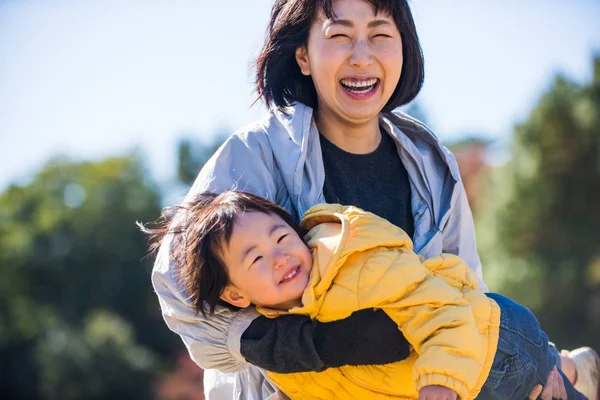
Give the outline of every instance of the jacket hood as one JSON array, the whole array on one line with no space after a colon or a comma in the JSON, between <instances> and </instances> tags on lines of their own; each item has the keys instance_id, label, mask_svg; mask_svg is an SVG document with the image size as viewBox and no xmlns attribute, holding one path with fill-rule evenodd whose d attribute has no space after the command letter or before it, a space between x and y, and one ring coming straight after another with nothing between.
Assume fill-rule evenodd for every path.
<instances>
[{"instance_id":1,"label":"jacket hood","mask_svg":"<svg viewBox=\"0 0 600 400\"><path fill-rule=\"evenodd\" d=\"M412 243L408 235L401 229L384 219L354 206L344 206L337 204L318 204L307 211L302 219L301 227L309 231L303 239L312 250L314 263L307 286L302 297L302 305L288 311L292 313L307 314L314 318L315 314L318 310L326 292L330 287L340 268L344 265L351 254L362 252L381 247L405 247L412 250ZM256 307L260 312L269 317L274 317L286 313L286 311L270 309L263 307Z\"/></svg>"}]
</instances>

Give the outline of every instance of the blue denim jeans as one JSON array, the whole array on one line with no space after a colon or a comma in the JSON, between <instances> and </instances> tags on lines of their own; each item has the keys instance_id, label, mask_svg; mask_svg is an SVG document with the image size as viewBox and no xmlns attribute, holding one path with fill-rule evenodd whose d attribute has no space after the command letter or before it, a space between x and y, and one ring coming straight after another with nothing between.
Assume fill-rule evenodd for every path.
<instances>
[{"instance_id":1,"label":"blue denim jeans","mask_svg":"<svg viewBox=\"0 0 600 400\"><path fill-rule=\"evenodd\" d=\"M498 346L490 373L477 399L492 400L526 400L534 386L538 384L545 384L549 374L554 366L560 367L560 358L556 349L548 340L547 336L540 328L538 321L527 308L499 294L488 293L487 296L495 301L501 309L500 328ZM578 392L559 369L563 379L569 400L574 399L587 399Z\"/></svg>"}]
</instances>

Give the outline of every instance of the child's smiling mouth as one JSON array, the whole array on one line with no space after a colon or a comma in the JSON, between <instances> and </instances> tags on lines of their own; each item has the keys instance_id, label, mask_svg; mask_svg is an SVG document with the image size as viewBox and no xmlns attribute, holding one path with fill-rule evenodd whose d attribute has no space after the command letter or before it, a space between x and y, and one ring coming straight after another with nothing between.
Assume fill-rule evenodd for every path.
<instances>
[{"instance_id":1,"label":"child's smiling mouth","mask_svg":"<svg viewBox=\"0 0 600 400\"><path fill-rule=\"evenodd\" d=\"M285 276L284 276L280 282L281 283L285 283L291 280L296 277L300 269L300 266L298 265L290 272Z\"/></svg>"}]
</instances>

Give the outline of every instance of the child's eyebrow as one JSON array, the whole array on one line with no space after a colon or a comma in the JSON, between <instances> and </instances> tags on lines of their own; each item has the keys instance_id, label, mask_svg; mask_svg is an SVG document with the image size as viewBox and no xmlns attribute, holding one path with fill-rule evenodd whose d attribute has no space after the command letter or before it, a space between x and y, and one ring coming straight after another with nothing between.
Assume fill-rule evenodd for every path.
<instances>
[{"instance_id":1,"label":"child's eyebrow","mask_svg":"<svg viewBox=\"0 0 600 400\"><path fill-rule=\"evenodd\" d=\"M269 231L269 236L270 236L277 230L281 228L287 228L288 226L287 224L283 223L274 223L271 227ZM257 246L256 245L252 245L245 250L244 251L241 256L240 262L243 262L250 252L254 250Z\"/></svg>"},{"instance_id":2,"label":"child's eyebrow","mask_svg":"<svg viewBox=\"0 0 600 400\"><path fill-rule=\"evenodd\" d=\"M245 250L241 256L240 261L240 263L242 263L251 251L255 249L256 247L257 246L253 245L251 246Z\"/></svg>"},{"instance_id":3,"label":"child's eyebrow","mask_svg":"<svg viewBox=\"0 0 600 400\"><path fill-rule=\"evenodd\" d=\"M275 223L271 228L269 232L269 235L271 235L278 229L282 228L286 228L287 226L287 224L283 223Z\"/></svg>"}]
</instances>

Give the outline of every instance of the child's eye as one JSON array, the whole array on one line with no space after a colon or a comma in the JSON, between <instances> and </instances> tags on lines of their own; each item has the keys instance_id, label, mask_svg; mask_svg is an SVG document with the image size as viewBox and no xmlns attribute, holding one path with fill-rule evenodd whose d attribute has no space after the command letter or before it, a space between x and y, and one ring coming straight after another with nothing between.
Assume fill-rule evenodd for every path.
<instances>
[{"instance_id":1,"label":"child's eye","mask_svg":"<svg viewBox=\"0 0 600 400\"><path fill-rule=\"evenodd\" d=\"M259 256L257 257L253 260L252 264L254 264L263 258L261 257L263 256Z\"/></svg>"},{"instance_id":2,"label":"child's eye","mask_svg":"<svg viewBox=\"0 0 600 400\"><path fill-rule=\"evenodd\" d=\"M342 34L335 34L331 36L332 40L334 38L350 38L346 35Z\"/></svg>"},{"instance_id":3,"label":"child's eye","mask_svg":"<svg viewBox=\"0 0 600 400\"><path fill-rule=\"evenodd\" d=\"M287 234L285 234L281 236L277 241L277 243L279 243L285 238L289 235Z\"/></svg>"},{"instance_id":4,"label":"child's eye","mask_svg":"<svg viewBox=\"0 0 600 400\"><path fill-rule=\"evenodd\" d=\"M390 38L392 37L386 34L378 34L373 37L384 38Z\"/></svg>"}]
</instances>

